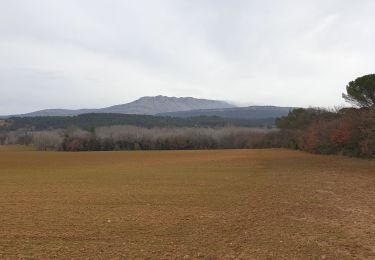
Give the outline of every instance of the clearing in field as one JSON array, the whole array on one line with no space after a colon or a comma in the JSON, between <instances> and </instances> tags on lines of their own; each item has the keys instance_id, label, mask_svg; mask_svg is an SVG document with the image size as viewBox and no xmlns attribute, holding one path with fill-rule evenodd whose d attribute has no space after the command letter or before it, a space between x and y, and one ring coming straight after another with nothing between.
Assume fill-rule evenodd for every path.
<instances>
[{"instance_id":1,"label":"clearing in field","mask_svg":"<svg viewBox=\"0 0 375 260\"><path fill-rule=\"evenodd\" d=\"M26 151L14 148L10 150L2 148L0 152L0 258L99 258L104 259L115 258L192 259L197 258L210 259L375 259L375 162L334 156L319 156L287 150L228 150L204 151L128 152L97 152L75 153Z\"/></svg>"}]
</instances>

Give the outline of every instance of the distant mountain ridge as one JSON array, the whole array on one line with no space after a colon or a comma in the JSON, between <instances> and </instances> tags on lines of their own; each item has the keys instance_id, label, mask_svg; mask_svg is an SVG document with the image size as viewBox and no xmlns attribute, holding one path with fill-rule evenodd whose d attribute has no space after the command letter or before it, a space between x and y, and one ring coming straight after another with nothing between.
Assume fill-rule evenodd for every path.
<instances>
[{"instance_id":1,"label":"distant mountain ridge","mask_svg":"<svg viewBox=\"0 0 375 260\"><path fill-rule=\"evenodd\" d=\"M79 109L75 110L65 109L47 109L19 115L14 115L12 116L21 117L56 116L73 116L91 113L111 113L128 114L151 115L162 113L193 110L200 109L213 109L230 108L236 106L223 101L203 99L199 99L191 97L169 97L160 95L158 96L146 96L129 103L97 109Z\"/></svg>"},{"instance_id":2,"label":"distant mountain ridge","mask_svg":"<svg viewBox=\"0 0 375 260\"><path fill-rule=\"evenodd\" d=\"M186 111L197 109L210 109L229 108L235 106L223 101L203 99L199 99L191 97L175 97L159 96L161 95L154 97L143 97L133 102L126 104L113 106L108 108L102 109L103 112L108 113L124 113L125 110L127 114L140 114L153 115L161 113L169 112Z\"/></svg>"},{"instance_id":3,"label":"distant mountain ridge","mask_svg":"<svg viewBox=\"0 0 375 260\"><path fill-rule=\"evenodd\" d=\"M230 108L210 109L201 109L186 111L169 112L157 114L159 116L182 117L210 116L216 116L226 118L251 119L271 118L275 118L284 116L288 115L289 112L295 108L291 107L287 107L265 106L250 106L248 107L234 107Z\"/></svg>"}]
</instances>

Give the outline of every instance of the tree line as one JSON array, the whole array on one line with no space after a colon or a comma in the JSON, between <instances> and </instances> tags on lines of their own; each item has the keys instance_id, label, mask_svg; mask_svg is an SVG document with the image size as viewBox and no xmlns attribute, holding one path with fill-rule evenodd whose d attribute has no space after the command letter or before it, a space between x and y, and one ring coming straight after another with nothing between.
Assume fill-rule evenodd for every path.
<instances>
[{"instance_id":1,"label":"tree line","mask_svg":"<svg viewBox=\"0 0 375 260\"><path fill-rule=\"evenodd\" d=\"M215 128L228 126L249 127L267 127L272 128L275 124L275 118L246 119L234 118L224 118L216 116L199 116L183 118L164 116L141 115L101 113L92 113L90 114L84 114L76 116L56 116L34 117L14 117L2 121L0 125L0 129L7 130L25 129L40 130L56 129L61 128L66 128L70 126L75 126L87 130L100 127L116 125L130 125L145 128L153 128L157 127L162 128L191 127L206 127Z\"/></svg>"},{"instance_id":2,"label":"tree line","mask_svg":"<svg viewBox=\"0 0 375 260\"><path fill-rule=\"evenodd\" d=\"M350 82L346 87L346 92L342 95L344 99L353 105L353 107L333 110L314 108L302 109L302 108L291 111L288 116L277 119L276 124L281 131L265 136L262 142L259 142L259 147L283 147L302 150L315 153L326 154L342 154L351 156L375 158L375 74L370 74L358 78Z\"/></svg>"},{"instance_id":3,"label":"tree line","mask_svg":"<svg viewBox=\"0 0 375 260\"><path fill-rule=\"evenodd\" d=\"M70 127L66 129L58 129L35 131L20 129L8 132L0 133L0 143L5 144L12 144L31 145L40 150L79 151L101 151L124 150L165 150L210 149L233 149L252 148L259 139L268 133L274 131L269 129L237 127L207 128L146 128L131 126L111 126L105 127L93 128L89 131L74 127Z\"/></svg>"},{"instance_id":4,"label":"tree line","mask_svg":"<svg viewBox=\"0 0 375 260\"><path fill-rule=\"evenodd\" d=\"M250 123L246 121L230 121L239 123L229 126L227 119L213 117L185 118L160 118L149 116L101 114L94 114L58 119L52 117L32 119L12 119L19 123L12 124L8 121L3 121L0 130L0 144L13 144L32 145L42 150L79 151L140 150L170 150L193 149L266 148L288 148L323 154L340 154L360 157L375 158L375 74L370 74L356 79L348 84L343 95L344 99L353 104L354 107L337 109L305 108L294 109L287 116L276 119L277 130L264 128L255 129L248 127ZM141 124L137 126L132 125L100 126L119 123L119 119L120 123ZM78 120L80 127L67 127L73 122L68 120ZM97 119L96 127L92 126Z\"/></svg>"},{"instance_id":5,"label":"tree line","mask_svg":"<svg viewBox=\"0 0 375 260\"><path fill-rule=\"evenodd\" d=\"M323 154L341 154L351 156L371 158L375 158L375 107L357 109L353 108L345 108L337 110L330 110L317 108L299 109L293 110L288 116L278 119L276 125L282 130L263 136L263 140L259 140L257 148L276 147L281 147L301 150L314 153Z\"/></svg>"}]
</instances>

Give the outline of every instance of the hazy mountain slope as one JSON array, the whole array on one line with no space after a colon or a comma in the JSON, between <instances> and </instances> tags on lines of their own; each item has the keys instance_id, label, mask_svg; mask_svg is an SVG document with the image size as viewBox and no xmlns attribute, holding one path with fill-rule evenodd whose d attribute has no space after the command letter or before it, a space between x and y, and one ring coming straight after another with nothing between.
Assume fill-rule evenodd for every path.
<instances>
[{"instance_id":1,"label":"hazy mountain slope","mask_svg":"<svg viewBox=\"0 0 375 260\"><path fill-rule=\"evenodd\" d=\"M228 103L222 101L202 99L198 99L190 97L182 97L178 98L176 97L157 96L153 97L143 97L133 102L126 104L114 106L106 108L100 110L100 112L111 113L143 114L147 114L152 115L160 113L181 111L185 111L197 109L230 108L235 106Z\"/></svg>"},{"instance_id":2,"label":"hazy mountain slope","mask_svg":"<svg viewBox=\"0 0 375 260\"><path fill-rule=\"evenodd\" d=\"M50 116L72 116L89 113L92 113L98 110L96 109L80 109L76 110L64 109L44 109L46 110L42 110L29 113L25 114L17 115L15 116L26 117L31 117Z\"/></svg>"},{"instance_id":3,"label":"hazy mountain slope","mask_svg":"<svg viewBox=\"0 0 375 260\"><path fill-rule=\"evenodd\" d=\"M171 112L167 113L161 113L157 115L161 116L182 117L207 116L216 116L228 118L258 119L261 118L275 118L287 115L293 108L289 107L263 106L251 106L247 107L241 107L218 109L205 109L186 111Z\"/></svg>"},{"instance_id":4,"label":"hazy mountain slope","mask_svg":"<svg viewBox=\"0 0 375 260\"><path fill-rule=\"evenodd\" d=\"M154 97L143 97L135 101L125 104L112 106L110 107L98 109L80 109L76 110L62 109L50 109L42 110L25 114L17 115L15 116L24 117L49 116L72 116L90 113L109 113L132 114L137 114L154 115L159 113L191 110L198 109L230 108L235 106L222 101L191 98L193 97L182 97L178 98L176 97L156 96Z\"/></svg>"}]
</instances>

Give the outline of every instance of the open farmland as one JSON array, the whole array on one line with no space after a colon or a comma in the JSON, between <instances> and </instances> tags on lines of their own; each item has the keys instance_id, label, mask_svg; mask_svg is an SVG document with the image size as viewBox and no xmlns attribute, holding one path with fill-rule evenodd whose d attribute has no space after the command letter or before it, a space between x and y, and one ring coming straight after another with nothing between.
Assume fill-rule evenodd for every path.
<instances>
[{"instance_id":1,"label":"open farmland","mask_svg":"<svg viewBox=\"0 0 375 260\"><path fill-rule=\"evenodd\" d=\"M24 258L127 259L139 258L166 259L233 259L375 259L375 162L335 156L320 156L285 150L226 150L204 151L124 152L91 152L81 153L41 152L2 148L0 154L0 259Z\"/></svg>"}]
</instances>

